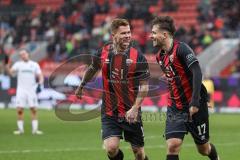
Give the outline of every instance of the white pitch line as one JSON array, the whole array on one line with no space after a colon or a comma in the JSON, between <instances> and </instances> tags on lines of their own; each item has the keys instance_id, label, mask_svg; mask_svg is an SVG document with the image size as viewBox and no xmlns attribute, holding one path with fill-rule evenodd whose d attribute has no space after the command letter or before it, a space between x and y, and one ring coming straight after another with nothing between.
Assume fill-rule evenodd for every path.
<instances>
[{"instance_id":1,"label":"white pitch line","mask_svg":"<svg viewBox=\"0 0 240 160\"><path fill-rule=\"evenodd\" d=\"M66 152L83 151L97 151L104 150L100 147L92 147L90 148L71 148L55 149L51 149L33 150L29 149L23 150L10 150L0 151L0 154L18 154L35 153L41 153L58 152ZM217 143L214 145L219 146L239 146L240 144L240 142L232 142L230 143ZM164 148L167 146L165 145L147 145L143 148L149 149L153 149ZM183 144L183 147L193 147L195 146L194 143L192 144ZM124 149L130 149L130 147L128 146L125 146L120 148Z\"/></svg>"}]
</instances>

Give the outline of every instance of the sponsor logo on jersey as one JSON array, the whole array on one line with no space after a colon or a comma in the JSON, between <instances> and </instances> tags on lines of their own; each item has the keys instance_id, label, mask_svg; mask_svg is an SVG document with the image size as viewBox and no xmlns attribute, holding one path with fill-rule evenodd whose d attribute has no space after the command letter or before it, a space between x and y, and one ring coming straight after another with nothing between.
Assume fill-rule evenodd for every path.
<instances>
[{"instance_id":1,"label":"sponsor logo on jersey","mask_svg":"<svg viewBox=\"0 0 240 160\"><path fill-rule=\"evenodd\" d=\"M191 53L192 54L188 54L186 57L186 58L188 61L192 61L194 59L194 55Z\"/></svg>"}]
</instances>

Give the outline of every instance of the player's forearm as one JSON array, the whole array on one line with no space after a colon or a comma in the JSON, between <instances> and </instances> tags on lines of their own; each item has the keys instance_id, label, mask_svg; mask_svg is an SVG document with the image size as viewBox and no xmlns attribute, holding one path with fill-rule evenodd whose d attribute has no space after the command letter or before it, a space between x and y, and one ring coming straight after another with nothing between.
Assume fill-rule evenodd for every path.
<instances>
[{"instance_id":1,"label":"player's forearm","mask_svg":"<svg viewBox=\"0 0 240 160\"><path fill-rule=\"evenodd\" d=\"M44 82L44 78L43 74L41 74L38 76L39 82L39 84L43 84Z\"/></svg>"},{"instance_id":2,"label":"player's forearm","mask_svg":"<svg viewBox=\"0 0 240 160\"><path fill-rule=\"evenodd\" d=\"M133 106L137 108L137 109L140 108L142 102L147 95L148 93L149 88L148 83L148 81L141 81L140 84L139 91L135 102Z\"/></svg>"},{"instance_id":3,"label":"player's forearm","mask_svg":"<svg viewBox=\"0 0 240 160\"><path fill-rule=\"evenodd\" d=\"M5 70L8 75L13 77L14 76L14 72L11 68L10 70L10 65L8 63L5 67Z\"/></svg>"},{"instance_id":4,"label":"player's forearm","mask_svg":"<svg viewBox=\"0 0 240 160\"><path fill-rule=\"evenodd\" d=\"M84 85L90 81L94 76L97 72L99 70L95 68L91 65L87 68L87 70L84 75L82 79L82 81L80 85L78 86L80 87L84 87Z\"/></svg>"}]
</instances>

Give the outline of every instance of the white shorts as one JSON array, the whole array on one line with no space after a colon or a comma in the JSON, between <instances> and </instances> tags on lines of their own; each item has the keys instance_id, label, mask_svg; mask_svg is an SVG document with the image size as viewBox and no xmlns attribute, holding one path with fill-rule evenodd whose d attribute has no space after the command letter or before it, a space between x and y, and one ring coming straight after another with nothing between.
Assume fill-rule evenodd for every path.
<instances>
[{"instance_id":1,"label":"white shorts","mask_svg":"<svg viewBox=\"0 0 240 160\"><path fill-rule=\"evenodd\" d=\"M31 107L37 107L38 105L38 100L37 95L35 89L33 90L26 90L20 89L22 90L17 90L16 99L16 107L24 107L22 108Z\"/></svg>"}]
</instances>

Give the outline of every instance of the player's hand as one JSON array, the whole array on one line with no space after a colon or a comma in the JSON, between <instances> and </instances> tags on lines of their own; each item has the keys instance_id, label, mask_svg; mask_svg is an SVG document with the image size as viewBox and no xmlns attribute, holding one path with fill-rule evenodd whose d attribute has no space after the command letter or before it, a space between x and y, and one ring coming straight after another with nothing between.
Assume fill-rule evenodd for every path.
<instances>
[{"instance_id":1,"label":"player's hand","mask_svg":"<svg viewBox=\"0 0 240 160\"><path fill-rule=\"evenodd\" d=\"M136 106L132 106L132 108L128 111L127 112L125 116L125 117L127 121L127 122L132 123L133 123L137 122L138 114L138 108Z\"/></svg>"},{"instance_id":2,"label":"player's hand","mask_svg":"<svg viewBox=\"0 0 240 160\"><path fill-rule=\"evenodd\" d=\"M4 65L6 70L9 70L11 65L11 62L7 61L9 62L5 63L5 65Z\"/></svg>"},{"instance_id":3,"label":"player's hand","mask_svg":"<svg viewBox=\"0 0 240 160\"><path fill-rule=\"evenodd\" d=\"M189 120L192 121L192 116L199 111L199 108L195 106L191 106L189 109Z\"/></svg>"},{"instance_id":4,"label":"player's hand","mask_svg":"<svg viewBox=\"0 0 240 160\"><path fill-rule=\"evenodd\" d=\"M38 84L38 85L36 89L36 93L40 93L43 89L43 85L42 84Z\"/></svg>"},{"instance_id":5,"label":"player's hand","mask_svg":"<svg viewBox=\"0 0 240 160\"><path fill-rule=\"evenodd\" d=\"M83 90L83 86L82 85L78 86L78 87L75 92L75 94L80 100L82 98Z\"/></svg>"},{"instance_id":6,"label":"player's hand","mask_svg":"<svg viewBox=\"0 0 240 160\"><path fill-rule=\"evenodd\" d=\"M9 57L10 56L6 55L4 61L4 63L5 65L9 63Z\"/></svg>"}]
</instances>

